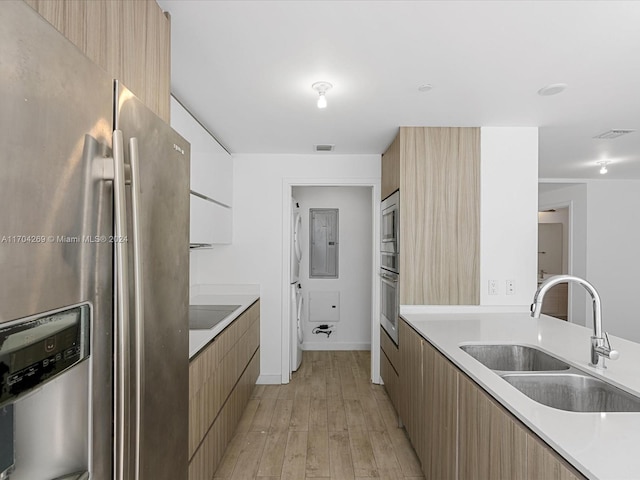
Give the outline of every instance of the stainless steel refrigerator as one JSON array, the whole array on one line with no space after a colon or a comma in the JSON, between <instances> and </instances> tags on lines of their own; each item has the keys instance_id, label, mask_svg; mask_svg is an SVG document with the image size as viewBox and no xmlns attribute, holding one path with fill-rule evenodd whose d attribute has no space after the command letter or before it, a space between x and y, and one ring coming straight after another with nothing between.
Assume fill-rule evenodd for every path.
<instances>
[{"instance_id":1,"label":"stainless steel refrigerator","mask_svg":"<svg viewBox=\"0 0 640 480\"><path fill-rule=\"evenodd\" d=\"M0 478L19 480L49 480L58 478L176 480L187 479L188 395L189 144L126 89L88 59L23 1L3 1L0 10L0 378Z\"/></svg>"}]
</instances>

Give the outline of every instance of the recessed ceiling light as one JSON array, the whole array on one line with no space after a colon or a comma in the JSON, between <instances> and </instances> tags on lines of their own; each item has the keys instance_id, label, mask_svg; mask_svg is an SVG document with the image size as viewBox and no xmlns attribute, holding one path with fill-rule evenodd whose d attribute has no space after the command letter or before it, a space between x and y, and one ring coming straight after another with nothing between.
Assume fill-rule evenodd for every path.
<instances>
[{"instance_id":1,"label":"recessed ceiling light","mask_svg":"<svg viewBox=\"0 0 640 480\"><path fill-rule=\"evenodd\" d=\"M418 91L423 92L427 92L433 89L433 85L429 84L424 84L418 87Z\"/></svg>"},{"instance_id":2,"label":"recessed ceiling light","mask_svg":"<svg viewBox=\"0 0 640 480\"><path fill-rule=\"evenodd\" d=\"M545 96L549 96L558 94L564 91L568 86L567 84L563 83L557 83L553 84L550 84L543 87L537 91L538 95Z\"/></svg>"}]
</instances>

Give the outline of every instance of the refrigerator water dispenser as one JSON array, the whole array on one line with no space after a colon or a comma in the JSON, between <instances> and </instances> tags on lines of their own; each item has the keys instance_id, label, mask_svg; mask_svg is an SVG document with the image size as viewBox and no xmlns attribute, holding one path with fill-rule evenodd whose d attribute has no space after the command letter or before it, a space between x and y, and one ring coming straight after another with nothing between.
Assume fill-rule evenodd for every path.
<instances>
[{"instance_id":1,"label":"refrigerator water dispenser","mask_svg":"<svg viewBox=\"0 0 640 480\"><path fill-rule=\"evenodd\" d=\"M82 304L5 323L0 326L0 479L23 480L48 480L74 472L88 472L88 400L89 396L88 361L82 361L89 358L89 331L91 312L90 304ZM72 478L81 478L78 473Z\"/></svg>"}]
</instances>

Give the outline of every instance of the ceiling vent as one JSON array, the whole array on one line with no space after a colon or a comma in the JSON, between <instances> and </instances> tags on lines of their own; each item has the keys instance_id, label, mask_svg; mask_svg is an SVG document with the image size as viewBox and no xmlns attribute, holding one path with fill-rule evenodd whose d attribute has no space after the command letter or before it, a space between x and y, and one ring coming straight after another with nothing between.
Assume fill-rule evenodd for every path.
<instances>
[{"instance_id":1,"label":"ceiling vent","mask_svg":"<svg viewBox=\"0 0 640 480\"><path fill-rule=\"evenodd\" d=\"M613 139L631 133L632 133L636 130L618 129L613 129L608 131L607 131L593 137L595 139Z\"/></svg>"},{"instance_id":2,"label":"ceiling vent","mask_svg":"<svg viewBox=\"0 0 640 480\"><path fill-rule=\"evenodd\" d=\"M314 145L314 150L317 152L332 152L334 149L335 145L331 144L316 144L318 145Z\"/></svg>"}]
</instances>

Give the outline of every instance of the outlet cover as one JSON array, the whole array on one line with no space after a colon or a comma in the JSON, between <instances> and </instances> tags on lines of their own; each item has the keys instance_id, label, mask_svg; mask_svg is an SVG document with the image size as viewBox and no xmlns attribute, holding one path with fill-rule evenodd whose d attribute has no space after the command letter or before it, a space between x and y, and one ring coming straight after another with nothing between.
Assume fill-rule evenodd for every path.
<instances>
[{"instance_id":1,"label":"outlet cover","mask_svg":"<svg viewBox=\"0 0 640 480\"><path fill-rule=\"evenodd\" d=\"M509 295L515 295L515 280L506 280L506 294Z\"/></svg>"},{"instance_id":2,"label":"outlet cover","mask_svg":"<svg viewBox=\"0 0 640 480\"><path fill-rule=\"evenodd\" d=\"M488 285L488 294L491 295L498 295L498 281L496 280L489 280Z\"/></svg>"}]
</instances>

